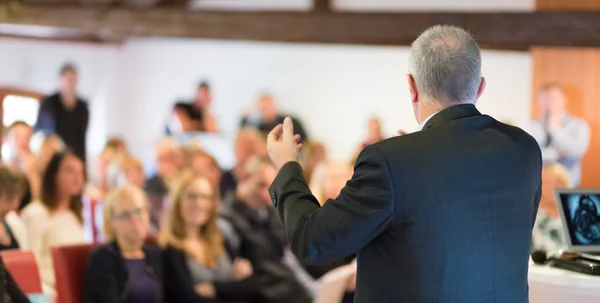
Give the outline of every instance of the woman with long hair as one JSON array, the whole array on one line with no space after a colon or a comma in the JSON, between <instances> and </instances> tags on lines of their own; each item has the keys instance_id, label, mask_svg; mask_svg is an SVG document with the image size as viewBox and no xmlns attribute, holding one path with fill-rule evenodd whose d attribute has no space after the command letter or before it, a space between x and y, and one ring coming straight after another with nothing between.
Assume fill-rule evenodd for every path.
<instances>
[{"instance_id":1,"label":"woman with long hair","mask_svg":"<svg viewBox=\"0 0 600 303\"><path fill-rule=\"evenodd\" d=\"M50 160L42 177L41 200L30 203L21 213L22 219L27 229L29 245L37 259L43 286L44 292L54 297L55 278L50 247L82 243L84 242L81 194L85 183L83 162L71 151L56 153Z\"/></svg>"},{"instance_id":2,"label":"woman with long hair","mask_svg":"<svg viewBox=\"0 0 600 303\"><path fill-rule=\"evenodd\" d=\"M131 185L111 190L104 202L104 232L107 243L99 247L91 254L84 274L83 293L82 302L91 303L158 303L163 302L162 293L163 286L161 252L156 248L144 244L149 231L149 211L147 198L141 189Z\"/></svg>"},{"instance_id":3,"label":"woman with long hair","mask_svg":"<svg viewBox=\"0 0 600 303\"><path fill-rule=\"evenodd\" d=\"M171 196L171 207L161 233L159 242L164 249L164 262L167 301L180 303L193 302L210 302L245 301L255 294L257 287L252 276L252 268L248 260L232 260L225 247L222 234L217 224L218 215L217 198L217 192L214 185L206 178L190 172L185 172L181 177Z\"/></svg>"}]
</instances>

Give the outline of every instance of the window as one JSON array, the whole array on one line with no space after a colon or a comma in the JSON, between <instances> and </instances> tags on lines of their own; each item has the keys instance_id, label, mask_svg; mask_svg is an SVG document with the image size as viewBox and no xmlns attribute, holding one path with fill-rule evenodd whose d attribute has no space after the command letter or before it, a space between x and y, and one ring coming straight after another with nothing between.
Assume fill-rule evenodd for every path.
<instances>
[{"instance_id":1,"label":"window","mask_svg":"<svg viewBox=\"0 0 600 303\"><path fill-rule=\"evenodd\" d=\"M35 124L37 118L40 102L35 98L23 96L15 95L6 95L3 101L3 124L6 128L16 121L23 121L32 126Z\"/></svg>"}]
</instances>

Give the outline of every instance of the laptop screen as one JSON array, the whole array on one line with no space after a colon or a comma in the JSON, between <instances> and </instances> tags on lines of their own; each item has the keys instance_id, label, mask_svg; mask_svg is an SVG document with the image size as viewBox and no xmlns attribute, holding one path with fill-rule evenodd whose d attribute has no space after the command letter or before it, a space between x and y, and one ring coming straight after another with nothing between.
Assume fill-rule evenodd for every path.
<instances>
[{"instance_id":1,"label":"laptop screen","mask_svg":"<svg viewBox=\"0 0 600 303\"><path fill-rule=\"evenodd\" d=\"M600 252L600 190L572 189L568 190L556 189L557 204L569 243L569 250L576 252Z\"/></svg>"}]
</instances>

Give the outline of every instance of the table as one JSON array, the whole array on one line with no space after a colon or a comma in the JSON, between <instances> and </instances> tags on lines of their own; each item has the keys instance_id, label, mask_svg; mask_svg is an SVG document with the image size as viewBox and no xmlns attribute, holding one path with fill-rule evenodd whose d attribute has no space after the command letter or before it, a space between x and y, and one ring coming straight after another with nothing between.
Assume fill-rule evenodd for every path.
<instances>
[{"instance_id":1,"label":"table","mask_svg":"<svg viewBox=\"0 0 600 303\"><path fill-rule=\"evenodd\" d=\"M600 276L592 276L555 268L544 265L540 265L530 264L529 273L530 303L596 303L600 302Z\"/></svg>"}]
</instances>

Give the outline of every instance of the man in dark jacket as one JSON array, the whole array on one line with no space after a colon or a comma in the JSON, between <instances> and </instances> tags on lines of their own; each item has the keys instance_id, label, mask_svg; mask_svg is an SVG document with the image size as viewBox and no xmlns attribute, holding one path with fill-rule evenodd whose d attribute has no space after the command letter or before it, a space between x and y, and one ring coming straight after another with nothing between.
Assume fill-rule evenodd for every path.
<instances>
[{"instance_id":1,"label":"man in dark jacket","mask_svg":"<svg viewBox=\"0 0 600 303\"><path fill-rule=\"evenodd\" d=\"M236 193L236 197L229 210L223 215L235 230L238 244L238 254L252 263L259 286L259 296L250 302L271 303L308 303L312 301L305 280L301 280L303 274L309 277L300 266L292 268L286 259L287 243L282 225L273 208L269 205L270 200L267 188L277 173L271 163L266 159L255 157L249 160L247 164L247 179L239 184ZM224 238L228 240L229 236Z\"/></svg>"},{"instance_id":2,"label":"man in dark jacket","mask_svg":"<svg viewBox=\"0 0 600 303\"><path fill-rule=\"evenodd\" d=\"M422 129L418 132L382 141L366 147L356 161L354 175L336 199L328 201L321 207L306 185L301 166L297 163L298 149L290 119L270 132L268 151L279 173L271 188L272 201L284 223L292 250L302 261L314 263L330 262L357 252L358 275L355 301L361 303L407 302L412 303L480 303L487 302L528 303L528 264L532 230L540 199L542 162L540 149L535 140L521 129L503 124L477 110L474 104L484 90L485 82L481 75L481 59L479 49L472 36L460 28L449 26L435 26L425 32L413 43L408 81L415 116Z\"/></svg>"},{"instance_id":3,"label":"man in dark jacket","mask_svg":"<svg viewBox=\"0 0 600 303\"><path fill-rule=\"evenodd\" d=\"M66 64L61 68L60 75L60 87L58 92L43 99L40 105L35 130L56 134L62 139L66 146L70 148L73 152L85 162L86 152L86 134L89 122L89 110L86 102L77 96L77 71L75 66L71 64Z\"/></svg>"}]
</instances>

